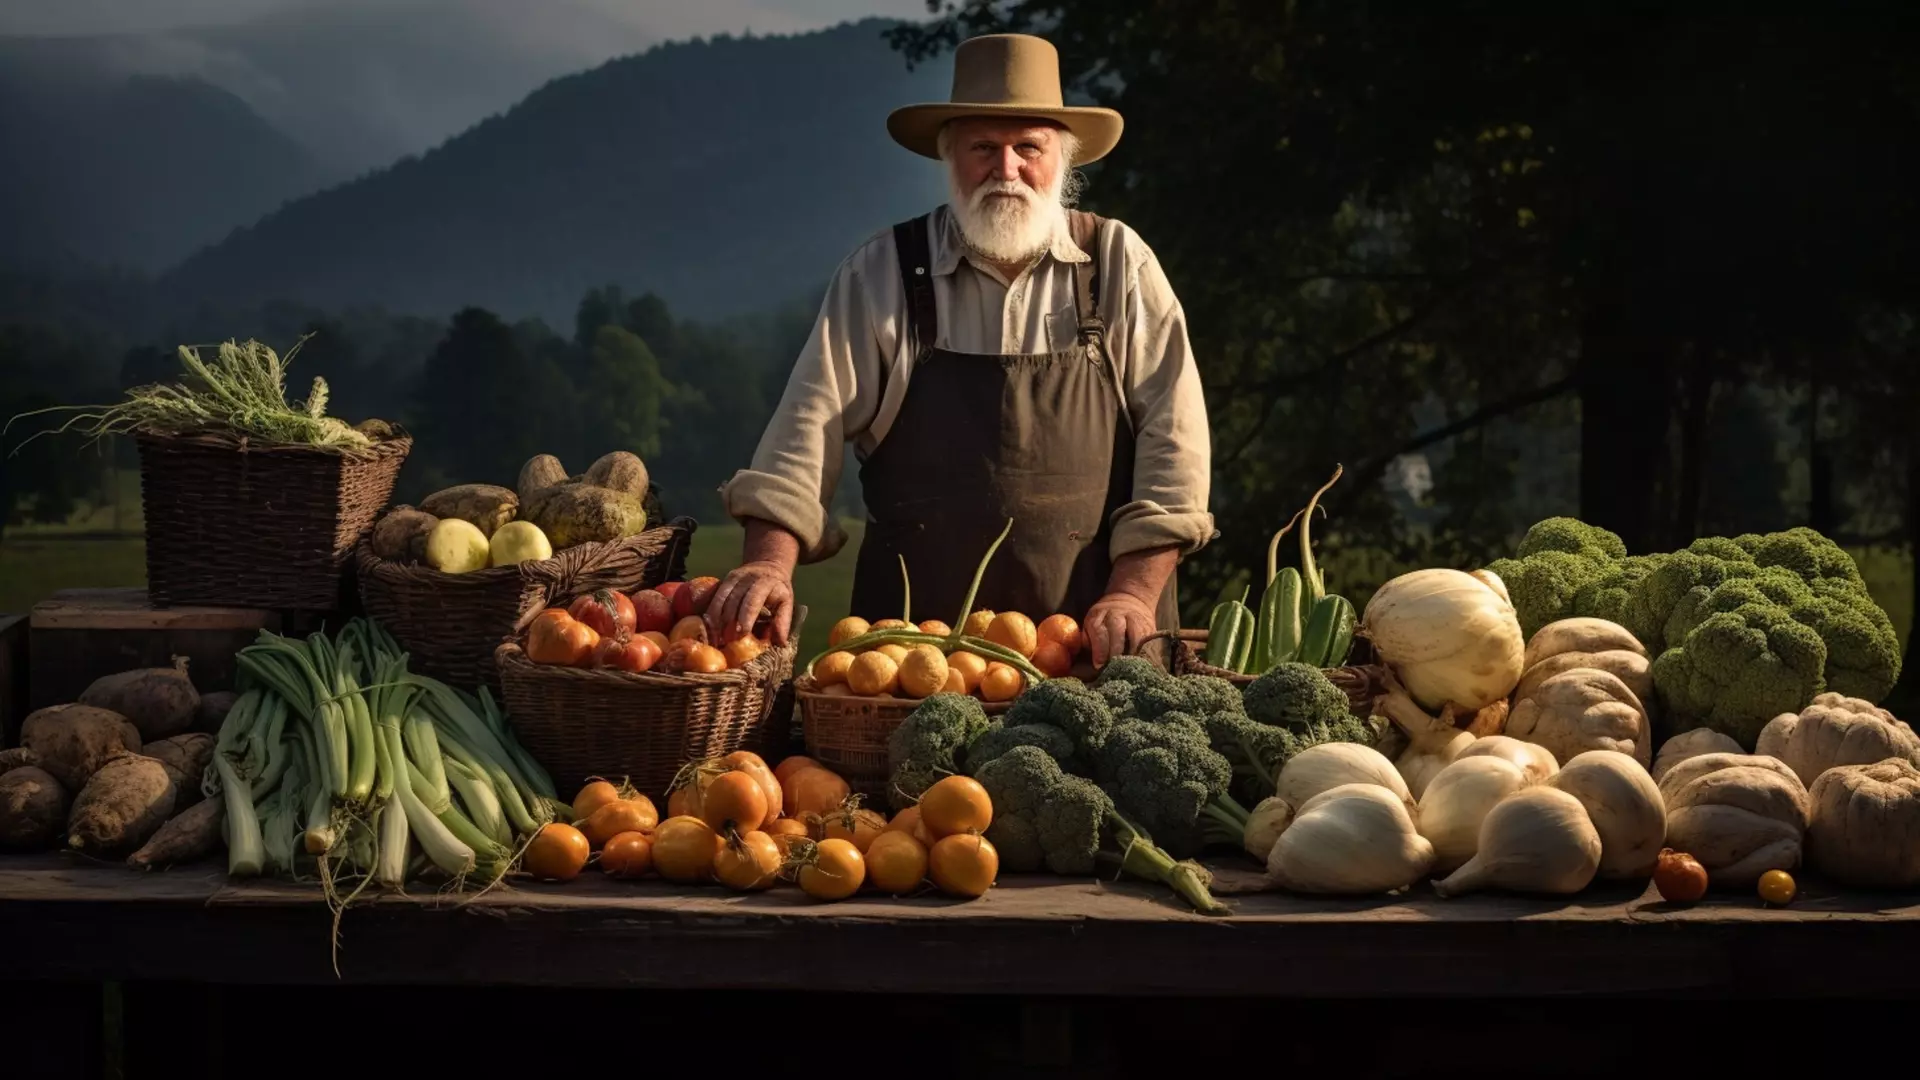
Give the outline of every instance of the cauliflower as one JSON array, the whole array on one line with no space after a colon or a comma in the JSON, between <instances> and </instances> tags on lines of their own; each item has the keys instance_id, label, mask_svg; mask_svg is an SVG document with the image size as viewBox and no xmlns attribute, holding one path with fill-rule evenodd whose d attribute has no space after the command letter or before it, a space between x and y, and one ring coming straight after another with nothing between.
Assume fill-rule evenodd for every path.
<instances>
[{"instance_id":1,"label":"cauliflower","mask_svg":"<svg viewBox=\"0 0 1920 1080\"><path fill-rule=\"evenodd\" d=\"M1786 610L1774 604L1748 604L1709 616L1690 632L1682 646L1665 651L1654 661L1652 677L1672 727L1679 729L1703 725L1731 736L1745 748L1752 748L1765 724L1780 713L1797 712L1825 688L1826 645L1812 629L1793 619Z\"/></svg>"}]
</instances>

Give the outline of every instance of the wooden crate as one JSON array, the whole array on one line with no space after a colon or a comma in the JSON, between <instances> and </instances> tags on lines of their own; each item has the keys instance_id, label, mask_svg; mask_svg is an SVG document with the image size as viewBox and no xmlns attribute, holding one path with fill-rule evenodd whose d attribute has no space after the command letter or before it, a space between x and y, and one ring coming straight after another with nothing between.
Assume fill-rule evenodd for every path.
<instances>
[{"instance_id":1,"label":"wooden crate","mask_svg":"<svg viewBox=\"0 0 1920 1080\"><path fill-rule=\"evenodd\" d=\"M20 725L29 709L29 684L28 653L29 625L28 616L21 614L0 614L0 750L17 744Z\"/></svg>"},{"instance_id":2,"label":"wooden crate","mask_svg":"<svg viewBox=\"0 0 1920 1080\"><path fill-rule=\"evenodd\" d=\"M34 607L30 618L31 709L74 701L96 678L135 668L169 666L176 655L188 657L188 673L200 693L231 689L236 675L235 653L255 641L260 629L282 630L281 614L261 609L206 607L155 608L142 588L64 590Z\"/></svg>"}]
</instances>

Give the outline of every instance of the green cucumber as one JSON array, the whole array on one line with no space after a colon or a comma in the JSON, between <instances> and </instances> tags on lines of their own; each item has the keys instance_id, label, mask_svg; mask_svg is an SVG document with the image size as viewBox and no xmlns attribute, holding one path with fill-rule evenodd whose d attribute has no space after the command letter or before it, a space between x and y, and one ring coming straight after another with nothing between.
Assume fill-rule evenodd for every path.
<instances>
[{"instance_id":1,"label":"green cucumber","mask_svg":"<svg viewBox=\"0 0 1920 1080\"><path fill-rule=\"evenodd\" d=\"M1235 662L1243 666L1251 644L1253 621L1251 613L1241 600L1229 600L1216 605L1209 620L1208 637L1205 660L1211 666L1228 670L1240 671Z\"/></svg>"},{"instance_id":2,"label":"green cucumber","mask_svg":"<svg viewBox=\"0 0 1920 1080\"><path fill-rule=\"evenodd\" d=\"M1323 667L1331 646L1339 604L1337 598L1328 596L1315 603L1302 635L1298 661L1317 667Z\"/></svg>"},{"instance_id":3,"label":"green cucumber","mask_svg":"<svg viewBox=\"0 0 1920 1080\"><path fill-rule=\"evenodd\" d=\"M1299 571L1291 566L1280 571L1269 585L1261 603L1260 628L1256 635L1265 646L1265 651L1255 656L1250 665L1256 674L1263 673L1277 664L1295 659L1301 641L1303 622L1300 612L1300 600L1304 592L1304 582Z\"/></svg>"},{"instance_id":4,"label":"green cucumber","mask_svg":"<svg viewBox=\"0 0 1920 1080\"><path fill-rule=\"evenodd\" d=\"M1333 628L1327 652L1321 661L1321 667L1338 667L1344 665L1350 652L1357 624L1357 614L1351 602L1344 597L1336 594L1328 594L1325 599L1334 604Z\"/></svg>"}]
</instances>

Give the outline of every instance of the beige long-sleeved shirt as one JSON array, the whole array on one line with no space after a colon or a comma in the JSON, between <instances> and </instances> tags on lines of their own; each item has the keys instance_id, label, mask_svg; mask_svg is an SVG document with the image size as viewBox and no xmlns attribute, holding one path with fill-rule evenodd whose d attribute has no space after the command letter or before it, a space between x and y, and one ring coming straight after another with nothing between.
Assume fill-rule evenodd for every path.
<instances>
[{"instance_id":1,"label":"beige long-sleeved shirt","mask_svg":"<svg viewBox=\"0 0 1920 1080\"><path fill-rule=\"evenodd\" d=\"M864 459L885 439L907 393L914 360L906 333L907 307L891 227L869 239L841 264L827 291L814 328L750 464L720 488L725 506L735 520L759 518L782 526L799 538L804 563L830 558L847 539L829 510L849 441ZM1114 513L1111 556L1172 545L1185 557L1211 541L1209 428L1199 377L1190 349L1182 309L1153 253L1133 230L1109 219L1096 238L1104 268L1096 301L1106 325L1116 385L1136 431L1133 499ZM1078 332L1072 264L1088 261L1072 239L1063 214L1048 253L1010 283L965 247L947 206L934 211L931 248L939 332L936 346L953 352L997 355L1054 351L1070 346Z\"/></svg>"}]
</instances>

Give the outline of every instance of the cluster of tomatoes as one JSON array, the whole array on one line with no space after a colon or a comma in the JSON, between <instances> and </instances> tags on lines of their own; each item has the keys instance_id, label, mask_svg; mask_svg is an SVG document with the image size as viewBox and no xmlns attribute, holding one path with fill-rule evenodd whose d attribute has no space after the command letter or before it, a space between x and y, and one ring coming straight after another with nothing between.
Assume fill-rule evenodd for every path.
<instances>
[{"instance_id":1,"label":"cluster of tomatoes","mask_svg":"<svg viewBox=\"0 0 1920 1080\"><path fill-rule=\"evenodd\" d=\"M595 778L574 800L575 822L543 825L523 854L522 869L539 880L564 882L578 877L592 862L613 879L635 879L657 874L662 880L684 884L717 883L739 891L761 891L789 881L814 900L840 900L863 890L898 896L917 894L929 888L964 899L983 896L997 878L998 853L983 834L993 819L991 801L977 781L963 776L945 777L892 819L865 807L840 776L804 755L788 757L771 770L757 754L742 751L687 765L676 779L668 799L668 816L662 821L651 798L626 785Z\"/></svg>"},{"instance_id":2,"label":"cluster of tomatoes","mask_svg":"<svg viewBox=\"0 0 1920 1080\"><path fill-rule=\"evenodd\" d=\"M970 694L989 702L1009 701L1023 691L1026 679L1014 666L970 651L962 644L948 651L933 645L882 644L857 650L836 649L817 660L810 673L819 691L830 696L901 697L917 700L942 692ZM1016 652L1047 677L1068 676L1086 648L1086 636L1075 620L1064 614L1051 615L1037 625L1023 613L980 610L970 614L962 631L964 637L978 638ZM940 637L950 637L951 626L938 620L913 625L897 618L873 622L852 615L835 624L829 635L830 649L874 631L913 630Z\"/></svg>"},{"instance_id":3,"label":"cluster of tomatoes","mask_svg":"<svg viewBox=\"0 0 1920 1080\"><path fill-rule=\"evenodd\" d=\"M701 577L686 581L673 581L629 594L608 588L581 595L564 607L552 607L541 612L528 627L525 648L527 657L535 663L641 672L656 671L668 674L715 673L745 666L766 649L766 639L756 634L743 635L716 647L710 640L704 618L719 580L713 577Z\"/></svg>"}]
</instances>

